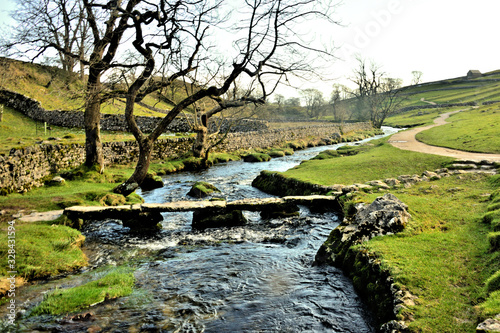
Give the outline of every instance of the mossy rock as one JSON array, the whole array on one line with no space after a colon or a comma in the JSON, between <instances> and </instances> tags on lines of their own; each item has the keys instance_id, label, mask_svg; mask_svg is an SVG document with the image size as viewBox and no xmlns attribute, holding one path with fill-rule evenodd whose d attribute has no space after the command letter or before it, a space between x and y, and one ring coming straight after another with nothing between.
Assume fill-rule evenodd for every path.
<instances>
[{"instance_id":1,"label":"mossy rock","mask_svg":"<svg viewBox=\"0 0 500 333\"><path fill-rule=\"evenodd\" d=\"M147 191L152 190L157 188L161 188L164 186L162 178L152 173L148 173L143 181L140 186L142 190Z\"/></svg>"},{"instance_id":2,"label":"mossy rock","mask_svg":"<svg viewBox=\"0 0 500 333\"><path fill-rule=\"evenodd\" d=\"M290 142L287 144L287 147L292 149L295 150L300 150L305 149L307 145L306 144L304 141L300 140L296 141Z\"/></svg>"},{"instance_id":3,"label":"mossy rock","mask_svg":"<svg viewBox=\"0 0 500 333\"><path fill-rule=\"evenodd\" d=\"M268 155L272 157L273 158L280 157L284 157L286 155L284 151L280 150L273 150L269 151Z\"/></svg>"},{"instance_id":4,"label":"mossy rock","mask_svg":"<svg viewBox=\"0 0 500 333\"><path fill-rule=\"evenodd\" d=\"M361 150L359 146L353 146L345 145L347 146L342 146L340 147L336 150L338 154L343 155L352 156L358 154L360 151Z\"/></svg>"},{"instance_id":5,"label":"mossy rock","mask_svg":"<svg viewBox=\"0 0 500 333\"><path fill-rule=\"evenodd\" d=\"M253 153L243 157L243 160L246 162L252 162L250 163L259 162L266 162L271 160L271 156L267 155L269 154L261 153Z\"/></svg>"},{"instance_id":6,"label":"mossy rock","mask_svg":"<svg viewBox=\"0 0 500 333\"><path fill-rule=\"evenodd\" d=\"M294 216L298 216L300 210L298 206L294 204L285 203L280 205L279 205L271 209L266 209L261 211L260 216L264 219L281 218Z\"/></svg>"},{"instance_id":7,"label":"mossy rock","mask_svg":"<svg viewBox=\"0 0 500 333\"><path fill-rule=\"evenodd\" d=\"M490 278L488 278L485 285L486 285L486 290L490 293L495 291L500 290L500 270L497 271L497 272L493 274Z\"/></svg>"},{"instance_id":8,"label":"mossy rock","mask_svg":"<svg viewBox=\"0 0 500 333\"><path fill-rule=\"evenodd\" d=\"M339 157L339 153L335 150L326 150L322 152L321 152L316 156L313 158L311 159L318 160L330 159L335 157Z\"/></svg>"},{"instance_id":9,"label":"mossy rock","mask_svg":"<svg viewBox=\"0 0 500 333\"><path fill-rule=\"evenodd\" d=\"M161 229L161 221L163 221L163 216L158 212L147 212L131 213L129 212L119 217L122 220L123 226L128 227L132 230L139 232L155 232Z\"/></svg>"},{"instance_id":10,"label":"mossy rock","mask_svg":"<svg viewBox=\"0 0 500 333\"><path fill-rule=\"evenodd\" d=\"M50 180L45 182L45 185L48 186L65 186L66 184L66 183L65 179L59 176L55 176L57 177L54 177Z\"/></svg>"},{"instance_id":11,"label":"mossy rock","mask_svg":"<svg viewBox=\"0 0 500 333\"><path fill-rule=\"evenodd\" d=\"M220 193L219 189L213 185L209 183L201 181L198 181L193 185L188 193L188 195L196 198L202 198L206 197L215 192L219 192Z\"/></svg>"},{"instance_id":12,"label":"mossy rock","mask_svg":"<svg viewBox=\"0 0 500 333\"><path fill-rule=\"evenodd\" d=\"M488 240L490 244L490 250L493 251L499 251L500 249L500 231L496 231L498 232L492 232L488 234Z\"/></svg>"},{"instance_id":13,"label":"mossy rock","mask_svg":"<svg viewBox=\"0 0 500 333\"><path fill-rule=\"evenodd\" d=\"M123 195L115 193L106 193L104 194L96 197L95 200L99 202L101 205L106 206L115 206L122 205L126 203L126 199Z\"/></svg>"}]
</instances>

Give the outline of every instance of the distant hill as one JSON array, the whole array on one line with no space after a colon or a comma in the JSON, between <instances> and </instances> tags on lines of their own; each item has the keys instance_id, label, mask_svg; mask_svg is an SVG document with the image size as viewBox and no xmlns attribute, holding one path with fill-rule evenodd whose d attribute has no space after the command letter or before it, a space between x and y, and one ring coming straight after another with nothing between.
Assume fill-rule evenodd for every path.
<instances>
[{"instance_id":1,"label":"distant hill","mask_svg":"<svg viewBox=\"0 0 500 333\"><path fill-rule=\"evenodd\" d=\"M413 106L428 105L431 103L442 104L475 102L479 104L485 102L496 101L500 101L500 70L487 73L478 78L469 79L465 76L463 77L438 81L420 84L413 86L406 87L405 94L409 97L404 106Z\"/></svg>"}]
</instances>

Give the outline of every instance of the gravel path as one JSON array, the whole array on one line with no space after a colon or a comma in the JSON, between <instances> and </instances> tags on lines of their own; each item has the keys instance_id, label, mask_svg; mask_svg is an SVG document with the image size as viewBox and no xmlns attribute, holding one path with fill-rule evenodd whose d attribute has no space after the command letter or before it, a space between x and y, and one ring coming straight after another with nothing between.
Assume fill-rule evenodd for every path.
<instances>
[{"instance_id":1,"label":"gravel path","mask_svg":"<svg viewBox=\"0 0 500 333\"><path fill-rule=\"evenodd\" d=\"M442 115L434 120L434 124L423 127L414 128L394 134L388 141L390 143L395 147L406 150L432 154L453 157L452 158L474 160L479 161L484 160L500 162L500 154L475 153L428 145L416 140L415 135L420 132L437 126L443 125L447 123L446 119L452 114L462 111L463 110L459 110L442 114Z\"/></svg>"}]
</instances>

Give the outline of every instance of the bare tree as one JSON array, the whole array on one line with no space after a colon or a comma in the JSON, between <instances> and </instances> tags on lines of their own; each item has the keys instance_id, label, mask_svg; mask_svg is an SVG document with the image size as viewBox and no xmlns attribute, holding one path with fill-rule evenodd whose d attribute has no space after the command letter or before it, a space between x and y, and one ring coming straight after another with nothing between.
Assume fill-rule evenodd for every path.
<instances>
[{"instance_id":1,"label":"bare tree","mask_svg":"<svg viewBox=\"0 0 500 333\"><path fill-rule=\"evenodd\" d=\"M347 112L346 103L342 102L347 98L349 93L349 89L345 86L341 84L334 84L329 103L331 107L333 115L335 121L339 122L343 122L347 116Z\"/></svg>"},{"instance_id":2,"label":"bare tree","mask_svg":"<svg viewBox=\"0 0 500 333\"><path fill-rule=\"evenodd\" d=\"M364 59L358 57L358 66L354 71L354 76L350 79L358 86L352 93L356 99L356 110L360 119L370 120L375 128L381 127L386 117L392 114L397 110L404 100L401 87L402 81L401 79L386 78L380 67L372 62L368 68Z\"/></svg>"},{"instance_id":3,"label":"bare tree","mask_svg":"<svg viewBox=\"0 0 500 333\"><path fill-rule=\"evenodd\" d=\"M301 91L300 93L304 102L307 114L310 118L319 117L321 109L324 104L324 100L322 92L316 89L309 88Z\"/></svg>"},{"instance_id":4,"label":"bare tree","mask_svg":"<svg viewBox=\"0 0 500 333\"><path fill-rule=\"evenodd\" d=\"M383 124L384 120L389 116L395 114L405 100L406 99L402 92L403 92L401 79L387 78L383 78L381 81L378 92L370 97L369 100L371 119L370 119L375 128L380 128Z\"/></svg>"},{"instance_id":5,"label":"bare tree","mask_svg":"<svg viewBox=\"0 0 500 333\"><path fill-rule=\"evenodd\" d=\"M154 142L180 112L205 98L221 99L212 113L228 105L222 98L240 77L243 82L258 82L260 94L255 100L264 101L273 92L280 79L294 73L310 73L314 72L310 59L304 58L305 53L328 56L328 52L314 48L304 41L304 36L299 35L294 31L297 23L316 18L322 18L330 22L328 10L317 8L322 3L311 0L298 1L278 0L246 0L239 14L234 33L238 38L234 44L234 56L221 61L221 57L212 53L208 29L222 22L220 13L224 11L223 2L201 1L178 1L172 4L161 0L159 6L152 5L148 2L141 3L143 10L139 13L119 8L119 13L127 14L135 30L132 45L144 58L142 73L129 87L126 93L126 108L125 113L128 125L138 142L140 151L139 160L133 174L126 182L115 188L115 192L127 195L136 189L144 179L148 170ZM150 134L145 135L137 125L134 115L134 104L149 93L169 86L178 78L197 86L195 90L177 103ZM153 79L155 73L169 73L158 80ZM231 102L247 102L248 98L245 99ZM153 26L162 27L154 31ZM248 92L243 96L251 96ZM253 87L245 90L252 91Z\"/></svg>"},{"instance_id":6,"label":"bare tree","mask_svg":"<svg viewBox=\"0 0 500 333\"><path fill-rule=\"evenodd\" d=\"M422 79L423 73L424 72L418 71L413 71L411 72L412 76L412 80L411 84L414 85L416 85L420 83Z\"/></svg>"},{"instance_id":7,"label":"bare tree","mask_svg":"<svg viewBox=\"0 0 500 333\"><path fill-rule=\"evenodd\" d=\"M86 15L81 1L77 0L16 0L17 7L11 16L17 23L11 35L6 36L2 39L0 49L8 56L28 58L33 60L42 55L48 55L48 49L53 45L57 45L56 53L63 70L70 74L72 74L79 59L70 55L78 49L85 50L88 27L86 23Z\"/></svg>"}]
</instances>

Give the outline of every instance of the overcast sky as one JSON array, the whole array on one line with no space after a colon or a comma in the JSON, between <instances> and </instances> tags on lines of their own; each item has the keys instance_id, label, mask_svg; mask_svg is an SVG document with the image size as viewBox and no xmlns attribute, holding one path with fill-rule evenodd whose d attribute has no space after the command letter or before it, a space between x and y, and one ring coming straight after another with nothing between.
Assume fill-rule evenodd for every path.
<instances>
[{"instance_id":1,"label":"overcast sky","mask_svg":"<svg viewBox=\"0 0 500 333\"><path fill-rule=\"evenodd\" d=\"M463 76L472 68L485 72L500 69L500 44L498 40L500 33L500 0L344 0L337 7L334 19L341 22L342 26L328 27L315 27L318 36L331 38L337 47L336 56L340 59L331 65L328 75L332 78L336 78L341 83L346 83L346 77L352 73L352 69L356 66L355 55L360 54L365 58L378 64L388 76L403 79L405 84L410 84L412 71L422 71L424 82ZM303 83L302 88L314 87L322 90L328 99L334 81L320 83ZM13 8L12 0L1 0L0 11L0 22L6 22L8 15L7 11ZM287 98L295 94L290 91L283 91Z\"/></svg>"}]
</instances>

